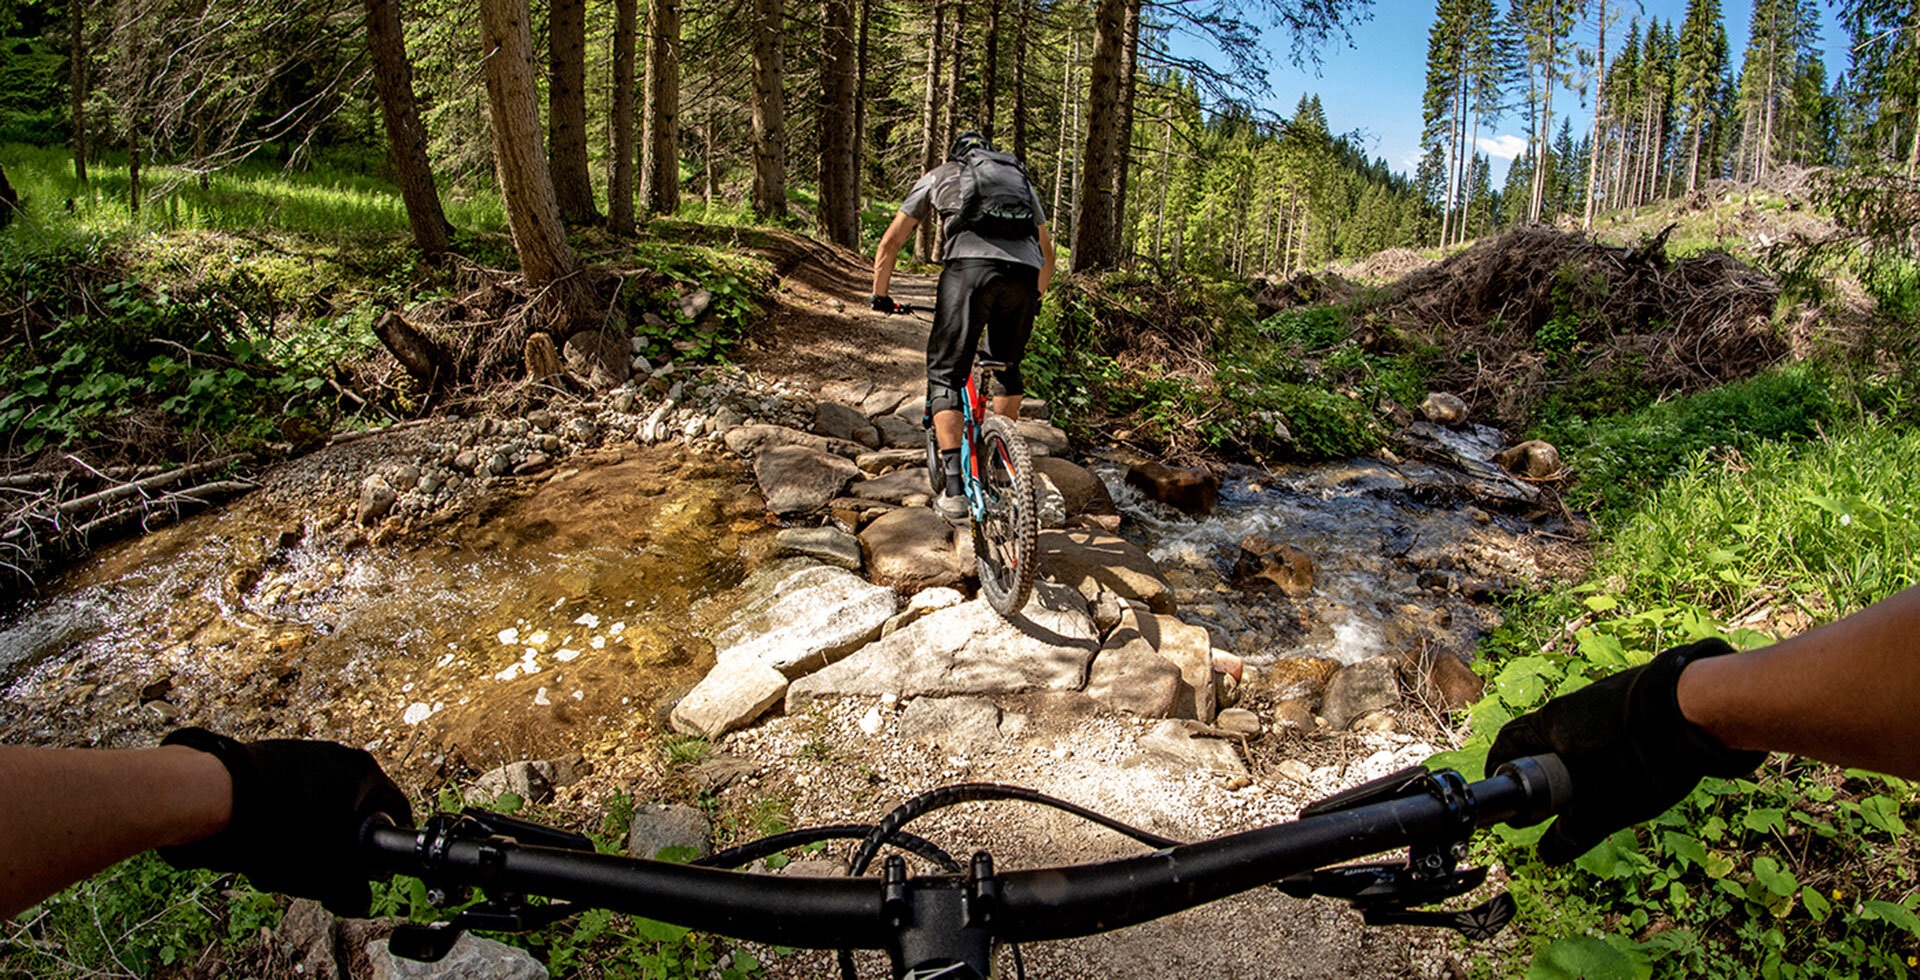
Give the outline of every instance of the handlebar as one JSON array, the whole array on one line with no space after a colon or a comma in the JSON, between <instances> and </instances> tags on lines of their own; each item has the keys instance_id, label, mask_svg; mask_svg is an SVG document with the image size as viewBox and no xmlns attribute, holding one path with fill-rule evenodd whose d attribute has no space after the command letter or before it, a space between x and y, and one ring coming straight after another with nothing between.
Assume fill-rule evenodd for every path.
<instances>
[{"instance_id":1,"label":"handlebar","mask_svg":"<svg viewBox=\"0 0 1920 980\"><path fill-rule=\"evenodd\" d=\"M371 866L421 877L439 886L482 886L497 896L533 894L645 917L745 940L792 947L887 949L898 959L958 934L985 944L1060 939L1120 929L1276 881L1293 893L1341 894L1372 913L1390 905L1381 865L1353 866L1374 872L1365 889L1300 877L1317 869L1403 846L1414 848L1396 914L1378 921L1424 922L1440 913L1408 912L1406 901L1432 902L1477 886L1485 871L1453 872L1460 845L1475 829L1498 823L1528 826L1557 812L1572 795L1566 771L1557 756L1514 759L1486 779L1471 783L1452 770L1407 769L1310 805L1297 820L1101 863L996 873L986 853L975 854L967 873L907 877L904 859L888 857L881 878L792 878L592 853L584 838L497 816L479 831L469 818L437 818L422 830L370 825L362 839Z\"/></svg>"}]
</instances>

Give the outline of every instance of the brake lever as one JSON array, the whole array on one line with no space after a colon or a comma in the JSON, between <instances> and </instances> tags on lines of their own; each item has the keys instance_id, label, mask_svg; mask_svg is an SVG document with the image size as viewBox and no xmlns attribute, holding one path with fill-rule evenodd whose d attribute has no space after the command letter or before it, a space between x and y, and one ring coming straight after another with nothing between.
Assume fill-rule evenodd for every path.
<instances>
[{"instance_id":1,"label":"brake lever","mask_svg":"<svg viewBox=\"0 0 1920 980\"><path fill-rule=\"evenodd\" d=\"M465 931L523 932L542 928L578 913L583 908L575 903L529 904L522 895L505 892L459 912L447 921L429 924L407 924L397 927L389 941L389 950L398 957L424 962L436 962L445 957ZM489 841L506 841L524 845L589 852L596 850L591 840L583 835L542 825L485 809L467 807L458 815L438 815L428 820L419 850L429 869L457 839L485 838ZM429 903L442 908L459 904L471 893L466 887L449 887L435 883L427 877Z\"/></svg>"},{"instance_id":2,"label":"brake lever","mask_svg":"<svg viewBox=\"0 0 1920 980\"><path fill-rule=\"evenodd\" d=\"M1483 940L1493 937L1515 916L1516 905L1504 891L1469 909L1457 911L1415 909L1470 892L1485 882L1487 868L1456 868L1473 830L1470 792L1463 777L1451 770L1430 771L1422 767L1410 767L1311 803L1300 812L1303 819L1421 795L1430 795L1460 816L1453 834L1411 845L1405 862L1378 862L1326 868L1286 877L1273 886L1294 897L1323 896L1346 899L1369 925L1407 925L1452 928L1468 939Z\"/></svg>"}]
</instances>

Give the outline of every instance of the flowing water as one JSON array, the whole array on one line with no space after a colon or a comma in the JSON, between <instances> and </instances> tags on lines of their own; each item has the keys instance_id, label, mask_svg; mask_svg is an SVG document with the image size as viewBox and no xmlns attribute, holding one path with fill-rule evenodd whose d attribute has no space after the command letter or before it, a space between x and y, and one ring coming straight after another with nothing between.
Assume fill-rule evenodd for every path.
<instances>
[{"instance_id":1,"label":"flowing water","mask_svg":"<svg viewBox=\"0 0 1920 980\"><path fill-rule=\"evenodd\" d=\"M439 765L451 756L470 766L563 754L597 738L653 724L658 705L688 688L712 662L711 646L698 638L693 607L737 583L771 543L759 508L734 464L661 449L552 480L529 493L496 498L393 547L373 546L341 513L315 513L259 496L107 550L88 561L50 595L0 627L0 738L72 743L139 743L175 724L194 723L255 735L325 735L386 748L404 764Z\"/></svg>"},{"instance_id":2,"label":"flowing water","mask_svg":"<svg viewBox=\"0 0 1920 980\"><path fill-rule=\"evenodd\" d=\"M732 460L661 447L607 459L529 489L498 495L397 542L369 541L341 509L316 508L297 492L260 491L237 504L102 551L0 627L0 739L68 744L146 744L173 725L193 723L256 737L321 735L376 747L397 764L435 771L557 755L657 731L662 712L713 663L703 602L728 590L768 556L773 537L742 469ZM1286 683L1288 662L1350 662L1383 654L1465 653L1498 618L1495 597L1541 574L1552 523L1525 519L1525 487L1473 466L1485 445L1436 446L1435 457L1458 456L1460 463L1356 462L1230 474L1214 514L1197 520L1138 496L1115 465L1099 464L1135 538L1160 562L1176 589L1182 616L1213 631L1216 645L1244 656L1272 686ZM1236 572L1242 540L1254 535L1295 547L1312 559L1313 587L1295 596Z\"/></svg>"}]
</instances>

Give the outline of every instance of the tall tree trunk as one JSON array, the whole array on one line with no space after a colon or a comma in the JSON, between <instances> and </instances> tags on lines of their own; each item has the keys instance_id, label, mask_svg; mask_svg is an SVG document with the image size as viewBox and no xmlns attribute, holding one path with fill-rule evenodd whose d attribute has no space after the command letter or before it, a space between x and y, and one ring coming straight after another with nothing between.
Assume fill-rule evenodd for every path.
<instances>
[{"instance_id":1,"label":"tall tree trunk","mask_svg":"<svg viewBox=\"0 0 1920 980\"><path fill-rule=\"evenodd\" d=\"M480 0L483 56L495 166L517 255L528 284L551 295L563 324L554 334L564 338L574 324L585 322L594 312L593 296L581 277L582 266L567 241L542 143L527 0Z\"/></svg>"},{"instance_id":2,"label":"tall tree trunk","mask_svg":"<svg viewBox=\"0 0 1920 980\"><path fill-rule=\"evenodd\" d=\"M962 37L965 32L967 0L955 0L949 6L949 23L946 30L947 50L944 56L947 66L947 87L943 107L944 122L939 148L943 151L950 146L968 120L961 104L961 82L964 75Z\"/></svg>"},{"instance_id":3,"label":"tall tree trunk","mask_svg":"<svg viewBox=\"0 0 1920 980\"><path fill-rule=\"evenodd\" d=\"M648 63L641 180L641 195L648 213L670 215L678 210L680 185L679 172L680 80L679 57L681 34L679 0L650 0L647 58Z\"/></svg>"},{"instance_id":4,"label":"tall tree trunk","mask_svg":"<svg viewBox=\"0 0 1920 980\"><path fill-rule=\"evenodd\" d=\"M84 30L84 0L69 0L70 48L70 75L72 142L75 177L83 185L88 182L87 135L85 111L85 103L88 80L87 68L89 55L86 49Z\"/></svg>"},{"instance_id":5,"label":"tall tree trunk","mask_svg":"<svg viewBox=\"0 0 1920 980\"><path fill-rule=\"evenodd\" d=\"M855 50L852 0L823 0L823 53L820 70L824 89L818 124L820 221L822 233L829 241L851 248L859 245L858 204L854 191L855 115Z\"/></svg>"},{"instance_id":6,"label":"tall tree trunk","mask_svg":"<svg viewBox=\"0 0 1920 980\"><path fill-rule=\"evenodd\" d=\"M982 132L991 141L997 139L999 36L1001 0L990 0L989 7L984 62L982 68L983 87Z\"/></svg>"},{"instance_id":7,"label":"tall tree trunk","mask_svg":"<svg viewBox=\"0 0 1920 980\"><path fill-rule=\"evenodd\" d=\"M1073 264L1074 272L1110 268L1116 263L1113 236L1113 185L1117 147L1119 80L1126 0L1097 0L1094 19L1095 33L1094 49L1089 63L1088 122L1079 177L1081 186L1076 213Z\"/></svg>"},{"instance_id":8,"label":"tall tree trunk","mask_svg":"<svg viewBox=\"0 0 1920 980\"><path fill-rule=\"evenodd\" d=\"M634 131L638 0L615 0L615 25L613 58L612 143L608 186L609 206L608 229L616 235L628 235L634 233Z\"/></svg>"},{"instance_id":9,"label":"tall tree trunk","mask_svg":"<svg viewBox=\"0 0 1920 980\"><path fill-rule=\"evenodd\" d=\"M131 113L130 122L134 123L128 126L129 165L129 212L137 215L141 208L141 144L137 120L143 118L139 112Z\"/></svg>"},{"instance_id":10,"label":"tall tree trunk","mask_svg":"<svg viewBox=\"0 0 1920 980\"><path fill-rule=\"evenodd\" d=\"M426 135L420 119L412 87L412 72L404 44L404 34L396 0L366 0L366 19L375 85L378 91L394 169L416 246L429 257L448 252L450 228L442 210L426 148Z\"/></svg>"},{"instance_id":11,"label":"tall tree trunk","mask_svg":"<svg viewBox=\"0 0 1920 980\"><path fill-rule=\"evenodd\" d=\"M1596 203L1596 179L1602 147L1600 135L1606 107L1605 60L1606 29L1607 25L1606 0L1600 0L1596 77L1599 81L1595 88L1595 123L1590 148L1590 155L1582 229L1591 229Z\"/></svg>"},{"instance_id":12,"label":"tall tree trunk","mask_svg":"<svg viewBox=\"0 0 1920 980\"><path fill-rule=\"evenodd\" d=\"M946 0L931 0L931 29L926 40L928 44L922 112L922 134L920 161L923 172L930 171L939 164L940 108L939 104L941 59L944 39ZM917 230L915 255L923 262L931 260L934 241L933 221L921 223Z\"/></svg>"},{"instance_id":13,"label":"tall tree trunk","mask_svg":"<svg viewBox=\"0 0 1920 980\"><path fill-rule=\"evenodd\" d=\"M1064 190L1067 170L1066 166L1074 125L1070 123L1069 108L1078 104L1074 96L1074 81L1075 63L1078 58L1078 34L1073 34L1070 38L1069 56L1064 69L1061 91L1060 115L1055 156L1056 170L1050 211L1051 219L1057 229L1065 229L1067 224L1062 214ZM1056 237L1063 235L1064 231L1056 231Z\"/></svg>"},{"instance_id":14,"label":"tall tree trunk","mask_svg":"<svg viewBox=\"0 0 1920 980\"><path fill-rule=\"evenodd\" d=\"M1130 257L1132 253L1127 212L1134 120L1141 0L1126 0L1119 98L1119 119L1116 137L1116 170L1112 220L1116 257Z\"/></svg>"},{"instance_id":15,"label":"tall tree trunk","mask_svg":"<svg viewBox=\"0 0 1920 980\"><path fill-rule=\"evenodd\" d=\"M1165 120L1163 150L1159 169L1160 175L1159 199L1155 217L1153 253L1157 262L1162 254L1164 224L1166 215L1168 191L1173 178L1170 159L1173 140L1172 117L1170 113Z\"/></svg>"},{"instance_id":16,"label":"tall tree trunk","mask_svg":"<svg viewBox=\"0 0 1920 980\"><path fill-rule=\"evenodd\" d=\"M784 73L783 40L784 0L753 0L752 113L754 175L752 197L753 210L761 217L784 217L786 213L786 173L783 77ZM832 46L847 38L843 30L840 38L828 38L827 45Z\"/></svg>"},{"instance_id":17,"label":"tall tree trunk","mask_svg":"<svg viewBox=\"0 0 1920 980\"><path fill-rule=\"evenodd\" d=\"M553 0L549 26L550 100L549 141L552 177L562 220L571 225L598 222L587 155L585 79L585 0Z\"/></svg>"},{"instance_id":18,"label":"tall tree trunk","mask_svg":"<svg viewBox=\"0 0 1920 980\"><path fill-rule=\"evenodd\" d=\"M865 209L865 200L868 86L867 81L869 61L869 31L871 8L871 0L859 0L859 13L855 89L854 130L851 166L853 171L852 197L856 210L856 235L859 229L858 213Z\"/></svg>"},{"instance_id":19,"label":"tall tree trunk","mask_svg":"<svg viewBox=\"0 0 1920 980\"><path fill-rule=\"evenodd\" d=\"M1698 164L1704 126L1704 123L1697 123L1692 129L1687 184L1687 193L1692 194L1698 187Z\"/></svg>"},{"instance_id":20,"label":"tall tree trunk","mask_svg":"<svg viewBox=\"0 0 1920 980\"><path fill-rule=\"evenodd\" d=\"M1012 112L1013 116L1014 150L1015 155L1025 159L1028 149L1027 108L1026 101L1026 58L1030 0L1015 0L1017 13L1014 40L1014 91Z\"/></svg>"}]
</instances>

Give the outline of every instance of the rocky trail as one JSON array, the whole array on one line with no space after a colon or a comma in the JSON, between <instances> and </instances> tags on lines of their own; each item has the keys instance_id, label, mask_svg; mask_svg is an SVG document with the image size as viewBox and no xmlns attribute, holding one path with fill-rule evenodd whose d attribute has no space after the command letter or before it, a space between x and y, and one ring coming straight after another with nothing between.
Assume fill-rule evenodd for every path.
<instances>
[{"instance_id":1,"label":"rocky trail","mask_svg":"<svg viewBox=\"0 0 1920 980\"><path fill-rule=\"evenodd\" d=\"M0 630L0 739L51 745L139 745L188 722L248 736L329 737L368 747L418 799L449 785L475 799L517 793L539 818L594 829L617 796L636 801L630 849L729 846L778 827L871 820L924 789L967 780L1025 785L1171 837L1194 839L1293 818L1305 803L1452 746L1443 711L1478 698L1481 683L1465 662L1504 594L1580 559L1533 485L1494 462L1506 440L1436 400L1382 457L1283 471L1170 467L1070 443L1031 400L1020 424L1036 455L1044 529L1033 601L1006 620L975 599L971 541L929 509L920 418L925 321L867 312L859 264L845 257L787 278L739 367L680 367L666 350L636 349L621 381L592 398L559 397L519 418L436 418L332 446L279 467L238 503L101 552ZM1025 951L1036 977L1142 977L1187 974L1263 977L1451 976L1463 954L1453 938L1405 928L1364 928L1345 906L1261 890L1139 928ZM985 847L1005 869L1135 854L1137 845L1062 814L1018 804L968 804L927 815L912 829L960 853ZM333 954L379 933L302 910L285 926L276 957L360 975ZM759 951L770 976L828 976L830 956ZM844 874L849 848L830 848L784 864L779 874ZM901 276L895 297L930 306L931 278ZM1547 465L1509 451L1506 466Z\"/></svg>"}]
</instances>

